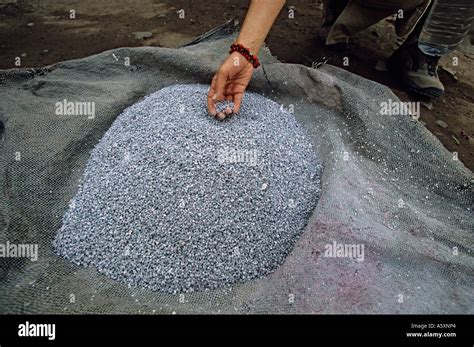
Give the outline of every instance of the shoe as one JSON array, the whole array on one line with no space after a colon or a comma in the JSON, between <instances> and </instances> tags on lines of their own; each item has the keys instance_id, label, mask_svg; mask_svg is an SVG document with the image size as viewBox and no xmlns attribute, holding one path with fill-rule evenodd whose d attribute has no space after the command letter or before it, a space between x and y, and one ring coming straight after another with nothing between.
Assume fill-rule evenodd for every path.
<instances>
[{"instance_id":1,"label":"shoe","mask_svg":"<svg viewBox=\"0 0 474 347\"><path fill-rule=\"evenodd\" d=\"M443 95L445 89L438 76L438 66L439 56L432 56L424 54L418 47L417 41L404 44L394 52L387 62L388 69L393 75L398 77L406 88L410 91L414 93L433 98L437 98Z\"/></svg>"}]
</instances>

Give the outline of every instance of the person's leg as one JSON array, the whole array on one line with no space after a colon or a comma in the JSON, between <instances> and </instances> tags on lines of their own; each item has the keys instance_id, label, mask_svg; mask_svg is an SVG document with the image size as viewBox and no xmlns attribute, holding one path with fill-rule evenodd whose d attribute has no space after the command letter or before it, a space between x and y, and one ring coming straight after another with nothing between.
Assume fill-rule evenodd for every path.
<instances>
[{"instance_id":1,"label":"person's leg","mask_svg":"<svg viewBox=\"0 0 474 347\"><path fill-rule=\"evenodd\" d=\"M454 50L458 44L462 42L465 36L469 34L471 23L474 16L474 3L470 0L457 0L453 1L440 1L432 3L405 42L390 58L388 62L389 69L397 75L408 89L416 93L432 97L440 97L444 92L444 87L438 77L438 62L441 56Z\"/></svg>"},{"instance_id":2,"label":"person's leg","mask_svg":"<svg viewBox=\"0 0 474 347\"><path fill-rule=\"evenodd\" d=\"M348 0L341 13L342 0L328 0L324 2L324 11L323 24L320 33L320 37L325 41L326 45L347 44L351 36L367 28L385 18L396 13L401 10L409 12L419 7L423 7L428 0ZM416 14L416 10L411 13Z\"/></svg>"},{"instance_id":3,"label":"person's leg","mask_svg":"<svg viewBox=\"0 0 474 347\"><path fill-rule=\"evenodd\" d=\"M418 48L418 39L431 7L426 11L404 43L394 52L388 60L388 67L392 74L397 77L408 90L415 93L434 98L439 97L444 93L444 87L439 79L438 72L438 63L440 56L434 56L425 54Z\"/></svg>"},{"instance_id":4,"label":"person's leg","mask_svg":"<svg viewBox=\"0 0 474 347\"><path fill-rule=\"evenodd\" d=\"M323 14L321 27L319 32L319 36L322 42L326 43L327 38L330 31L333 25L346 6L349 0L323 0Z\"/></svg>"}]
</instances>

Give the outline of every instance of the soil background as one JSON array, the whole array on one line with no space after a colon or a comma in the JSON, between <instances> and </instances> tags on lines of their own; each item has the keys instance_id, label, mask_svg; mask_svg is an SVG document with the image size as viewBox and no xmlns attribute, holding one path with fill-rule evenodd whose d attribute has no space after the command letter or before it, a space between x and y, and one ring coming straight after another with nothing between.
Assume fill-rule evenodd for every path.
<instances>
[{"instance_id":1,"label":"soil background","mask_svg":"<svg viewBox=\"0 0 474 347\"><path fill-rule=\"evenodd\" d=\"M242 22L250 1L228 0L215 1L203 0L112 0L108 1L92 0L75 1L69 0L0 0L0 69L16 68L14 59L21 56L21 67L40 67L66 60L80 58L118 47L153 46L176 47L230 19L236 18ZM404 92L402 87L392 80L387 72L374 69L377 62L386 60L404 40L395 35L392 18L387 18L354 37L351 51L337 54L323 46L317 37L322 15L322 5L320 0L293 0L287 2L265 42L272 53L284 62L311 65L329 58L327 63L341 67L366 78L387 85L402 101L422 101L420 121L440 140L449 151L458 153L458 158L474 172L474 78L474 56L457 51L441 59L440 77L447 91L443 97L435 101L421 100ZM150 32L152 37L138 39L133 32ZM344 57L349 57L349 66L343 66ZM294 11L294 18L289 17L289 8ZM446 123L447 127L438 126L439 121ZM75 19L70 19L71 9L75 14ZM452 64L457 59L458 65Z\"/></svg>"}]
</instances>

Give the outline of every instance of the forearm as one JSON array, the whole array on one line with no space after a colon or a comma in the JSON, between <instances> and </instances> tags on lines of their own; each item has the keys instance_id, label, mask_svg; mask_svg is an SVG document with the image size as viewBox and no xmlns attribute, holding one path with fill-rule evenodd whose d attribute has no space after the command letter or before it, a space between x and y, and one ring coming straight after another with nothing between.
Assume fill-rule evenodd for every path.
<instances>
[{"instance_id":1,"label":"forearm","mask_svg":"<svg viewBox=\"0 0 474 347\"><path fill-rule=\"evenodd\" d=\"M282 8L286 0L252 0L239 35L236 42L242 44L249 49L252 54L257 54L263 43L272 25Z\"/></svg>"}]
</instances>

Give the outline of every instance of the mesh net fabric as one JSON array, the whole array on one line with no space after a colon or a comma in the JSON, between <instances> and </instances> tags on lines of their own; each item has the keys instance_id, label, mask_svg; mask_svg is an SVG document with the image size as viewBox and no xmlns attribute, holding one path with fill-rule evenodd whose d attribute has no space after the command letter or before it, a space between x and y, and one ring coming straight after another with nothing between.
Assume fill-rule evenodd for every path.
<instances>
[{"instance_id":1,"label":"mesh net fabric","mask_svg":"<svg viewBox=\"0 0 474 347\"><path fill-rule=\"evenodd\" d=\"M262 55L263 69L256 70L249 89L266 96L287 107L293 105L295 116L307 132L325 166L320 200L304 232L282 266L269 276L223 289L183 295L165 294L118 283L98 273L95 269L78 267L55 255L52 250L52 243L70 199L74 196L91 150L117 117L125 108L158 89L175 84L208 83L231 42L233 37L210 36L193 45L177 49L148 47L116 49L82 59L64 62L45 68L0 71L0 118L5 125L0 154L0 243L39 243L39 259L35 262L25 259L5 258L0 260L0 313L418 313L474 313L474 288L473 233L471 172L458 161L418 122L407 116L380 116L380 104L397 98L388 88L332 66L316 69L279 62L266 51ZM96 117L55 115L54 104L62 99L96 102ZM329 258L324 256L325 245L333 243L362 244L366 247L364 261L347 258ZM130 57L131 66L124 66L124 57Z\"/></svg>"}]
</instances>

